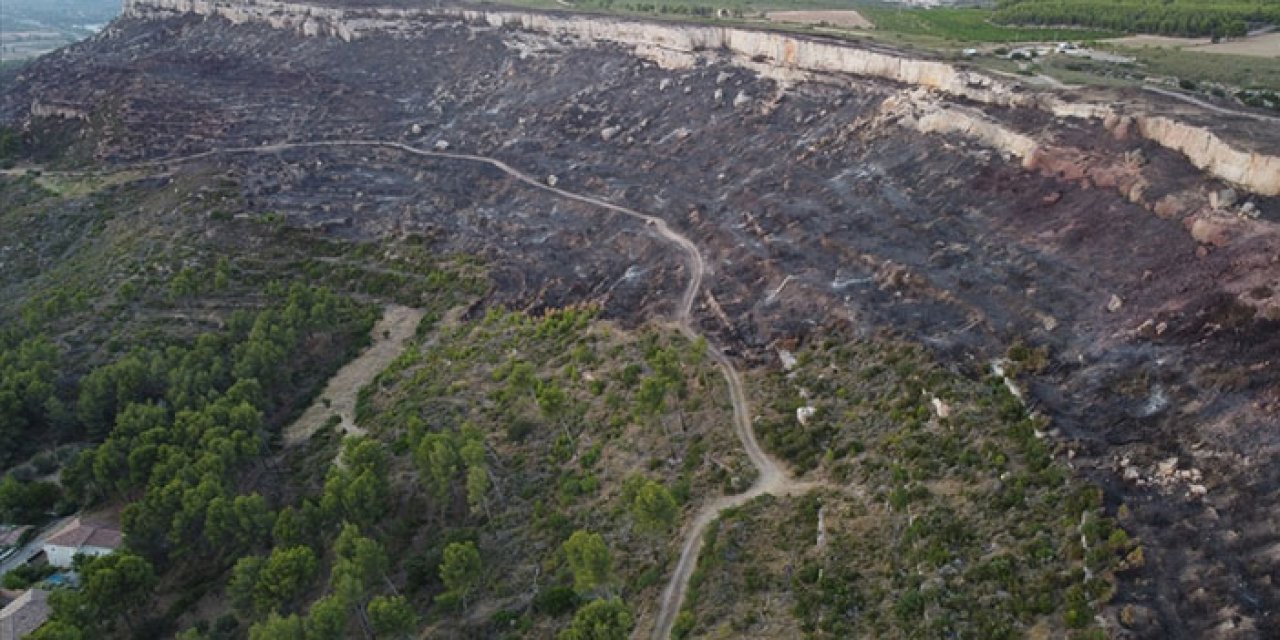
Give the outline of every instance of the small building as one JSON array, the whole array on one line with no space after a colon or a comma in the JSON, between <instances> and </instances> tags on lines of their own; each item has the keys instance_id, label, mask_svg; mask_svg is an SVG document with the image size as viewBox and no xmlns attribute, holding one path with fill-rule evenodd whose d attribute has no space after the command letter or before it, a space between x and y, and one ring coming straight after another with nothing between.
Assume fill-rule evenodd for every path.
<instances>
[{"instance_id":1,"label":"small building","mask_svg":"<svg viewBox=\"0 0 1280 640\"><path fill-rule=\"evenodd\" d=\"M78 517L71 520L68 524L43 542L43 550L49 564L59 567L70 567L75 555L98 556L110 554L122 545L122 533L117 529L85 523Z\"/></svg>"},{"instance_id":2,"label":"small building","mask_svg":"<svg viewBox=\"0 0 1280 640\"><path fill-rule=\"evenodd\" d=\"M49 592L38 589L30 589L24 593L0 611L0 640L18 640L30 634L43 625L50 615L51 611L48 601Z\"/></svg>"}]
</instances>

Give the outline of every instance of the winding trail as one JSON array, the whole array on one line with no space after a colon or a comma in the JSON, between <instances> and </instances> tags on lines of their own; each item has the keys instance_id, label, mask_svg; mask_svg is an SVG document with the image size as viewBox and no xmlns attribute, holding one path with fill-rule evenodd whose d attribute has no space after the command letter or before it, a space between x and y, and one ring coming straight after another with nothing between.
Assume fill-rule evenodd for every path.
<instances>
[{"instance_id":1,"label":"winding trail","mask_svg":"<svg viewBox=\"0 0 1280 640\"><path fill-rule=\"evenodd\" d=\"M740 374L729 358L708 340L708 352L721 370L727 384L733 409L734 430L758 475L753 485L744 493L721 497L703 505L683 531L683 541L679 558L664 590L651 634L652 640L665 640L669 637L684 600L690 578L695 568L706 528L724 511L744 504L761 495L799 495L824 485L820 483L798 482L792 479L782 466L759 446L751 424L751 412ZM664 219L600 199L551 186L500 160L486 156L427 150L396 142L372 140L337 140L270 144L254 147L229 148L134 164L129 168L160 167L220 156L243 154L264 154L311 148L378 148L394 150L424 158L454 160L488 165L529 186L560 197L624 215L643 222L661 239L675 246L683 255L689 279L671 322L690 341L703 337L692 324L692 310L706 274L706 263L696 245L687 237L671 228Z\"/></svg>"}]
</instances>

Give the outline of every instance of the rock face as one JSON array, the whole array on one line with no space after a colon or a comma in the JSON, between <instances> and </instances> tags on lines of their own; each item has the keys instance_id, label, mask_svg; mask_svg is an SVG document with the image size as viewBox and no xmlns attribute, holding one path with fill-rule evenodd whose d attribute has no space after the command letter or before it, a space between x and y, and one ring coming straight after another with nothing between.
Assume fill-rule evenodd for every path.
<instances>
[{"instance_id":1,"label":"rock face","mask_svg":"<svg viewBox=\"0 0 1280 640\"><path fill-rule=\"evenodd\" d=\"M308 36L328 35L335 36L348 41L355 37L354 26L344 10L302 4L251 0L226 1L222 0L125 0L123 15L133 17L155 17L184 13L225 18L235 24L264 23L274 28L296 30Z\"/></svg>"},{"instance_id":2,"label":"rock face","mask_svg":"<svg viewBox=\"0 0 1280 640\"><path fill-rule=\"evenodd\" d=\"M1136 119L1139 130L1143 136L1184 154L1198 167L1217 177L1243 186L1251 191L1264 195L1280 195L1280 157L1243 151L1231 146L1209 130L1193 126L1165 117L1140 117Z\"/></svg>"},{"instance_id":3,"label":"rock face","mask_svg":"<svg viewBox=\"0 0 1280 640\"><path fill-rule=\"evenodd\" d=\"M974 139L986 146L1019 159L1026 168L1034 167L1041 150L1041 145L1029 136L1013 131L997 122L991 120L974 110L930 100L926 92L921 89L888 99L884 106L885 113L900 118L900 122L923 133L958 134Z\"/></svg>"},{"instance_id":4,"label":"rock face","mask_svg":"<svg viewBox=\"0 0 1280 640\"><path fill-rule=\"evenodd\" d=\"M516 28L553 35L634 46L637 53L671 66L684 66L701 51L724 51L735 55L741 63L763 73L785 78L796 73L870 76L924 88L989 105L1040 109L1056 116L1114 121L1124 134L1134 123L1140 136L1186 155L1193 164L1211 175L1262 195L1280 195L1280 156L1246 151L1230 144L1206 128L1164 117L1142 113L1126 114L1115 105L1066 100L1055 94L1024 92L1012 83L939 61L912 58L836 42L788 34L726 26L659 23L608 17L526 11L456 8L372 8L344 9L270 0L125 0L125 16L150 17L186 13L222 17L238 24L258 22L277 28L295 30L309 36L328 35L348 40L373 32L397 30L406 21L429 17L451 17L494 27ZM955 131L967 128L932 121L925 127ZM991 130L977 131L983 141L993 138Z\"/></svg>"}]
</instances>

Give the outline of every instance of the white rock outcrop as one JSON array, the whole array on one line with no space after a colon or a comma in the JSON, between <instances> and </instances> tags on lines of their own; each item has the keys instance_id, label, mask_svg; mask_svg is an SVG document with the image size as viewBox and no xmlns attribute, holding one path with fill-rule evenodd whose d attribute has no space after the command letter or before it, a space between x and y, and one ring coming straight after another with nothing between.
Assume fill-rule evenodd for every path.
<instances>
[{"instance_id":1,"label":"white rock outcrop","mask_svg":"<svg viewBox=\"0 0 1280 640\"><path fill-rule=\"evenodd\" d=\"M803 406L796 409L796 415L798 423L803 426L808 426L810 421L817 414L817 409L812 406Z\"/></svg>"},{"instance_id":2,"label":"white rock outcrop","mask_svg":"<svg viewBox=\"0 0 1280 640\"><path fill-rule=\"evenodd\" d=\"M79 106L64 104L56 104L36 99L32 104L30 111L32 115L40 117L89 120L89 114L87 110Z\"/></svg>"},{"instance_id":3,"label":"white rock outcrop","mask_svg":"<svg viewBox=\"0 0 1280 640\"><path fill-rule=\"evenodd\" d=\"M900 124L911 127L923 133L956 134L975 139L986 146L1018 158L1028 168L1034 166L1040 146L1033 138L1013 131L989 119L978 110L951 105L930 98L927 91L916 90L889 97L882 105L882 116L897 117Z\"/></svg>"}]
</instances>

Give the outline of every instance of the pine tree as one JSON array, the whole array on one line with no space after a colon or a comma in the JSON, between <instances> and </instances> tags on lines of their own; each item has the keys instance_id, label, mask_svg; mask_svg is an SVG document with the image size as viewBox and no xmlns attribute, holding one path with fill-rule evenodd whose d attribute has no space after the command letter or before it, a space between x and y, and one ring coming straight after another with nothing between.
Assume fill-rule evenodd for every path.
<instances>
[{"instance_id":1,"label":"pine tree","mask_svg":"<svg viewBox=\"0 0 1280 640\"><path fill-rule=\"evenodd\" d=\"M442 561L439 567L439 574L450 595L459 599L465 609L469 594L478 586L481 577L482 561L478 550L472 541L462 543L452 543L445 548Z\"/></svg>"},{"instance_id":2,"label":"pine tree","mask_svg":"<svg viewBox=\"0 0 1280 640\"><path fill-rule=\"evenodd\" d=\"M609 582L611 575L611 556L601 534L578 530L573 533L563 546L570 567L574 575L574 584L577 591L585 594L593 592Z\"/></svg>"}]
</instances>

